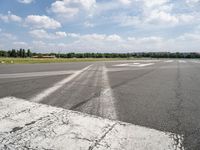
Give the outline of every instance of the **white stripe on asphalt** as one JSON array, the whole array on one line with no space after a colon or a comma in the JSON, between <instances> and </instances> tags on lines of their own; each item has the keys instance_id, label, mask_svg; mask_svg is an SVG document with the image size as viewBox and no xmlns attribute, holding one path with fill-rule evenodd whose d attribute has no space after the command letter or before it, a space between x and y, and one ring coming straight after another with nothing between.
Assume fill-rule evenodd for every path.
<instances>
[{"instance_id":1,"label":"white stripe on asphalt","mask_svg":"<svg viewBox=\"0 0 200 150\"><path fill-rule=\"evenodd\" d=\"M118 119L118 116L116 108L116 103L114 95L112 89L111 89L107 73L107 68L103 65L104 66L100 66L96 67L96 69L93 67L86 72L84 72L88 77L84 77L93 80L94 87L100 87L100 91L98 93L99 96L95 96L96 94L88 101L79 107L78 110L82 112L91 113L94 115L96 115L107 118L115 120ZM80 88L85 88L83 87L78 87L77 89L79 93L79 90L84 90ZM95 69L95 71L91 72L92 69ZM85 80L81 80L81 85L82 83ZM89 77L90 75L92 78Z\"/></svg>"},{"instance_id":2,"label":"white stripe on asphalt","mask_svg":"<svg viewBox=\"0 0 200 150\"><path fill-rule=\"evenodd\" d=\"M148 63L146 64L141 64L137 67L141 67L150 66L154 64L155 63Z\"/></svg>"},{"instance_id":3,"label":"white stripe on asphalt","mask_svg":"<svg viewBox=\"0 0 200 150\"><path fill-rule=\"evenodd\" d=\"M100 100L100 109L99 107L101 115L105 117L105 118L114 119L118 119L118 117L116 109L116 101L114 97L113 92L110 86L109 80L107 72L107 68L104 66L103 65L102 74L102 90L99 98Z\"/></svg>"},{"instance_id":4,"label":"white stripe on asphalt","mask_svg":"<svg viewBox=\"0 0 200 150\"><path fill-rule=\"evenodd\" d=\"M124 64L120 64L114 65L112 66L119 67L141 67L150 66L156 63L126 63Z\"/></svg>"},{"instance_id":5,"label":"white stripe on asphalt","mask_svg":"<svg viewBox=\"0 0 200 150\"><path fill-rule=\"evenodd\" d=\"M194 60L190 62L196 63L200 63L200 61L198 60Z\"/></svg>"},{"instance_id":6,"label":"white stripe on asphalt","mask_svg":"<svg viewBox=\"0 0 200 150\"><path fill-rule=\"evenodd\" d=\"M113 121L99 117L97 117L82 113L37 103L30 102L20 99L7 97L0 99L0 142L0 149L6 149L4 148L13 149L57 149L62 150L66 149L71 150L78 149L99 150L108 149L112 150L117 149L130 150L134 149L141 150L175 150L182 150L181 144L183 141L183 137L179 135L172 133L160 131L132 124L117 121Z\"/></svg>"},{"instance_id":7,"label":"white stripe on asphalt","mask_svg":"<svg viewBox=\"0 0 200 150\"><path fill-rule=\"evenodd\" d=\"M35 77L50 76L61 75L72 74L76 72L76 70L70 70L68 71L57 71L41 72L36 72L22 73L6 74L0 74L0 79L9 78L18 78L31 77Z\"/></svg>"},{"instance_id":8,"label":"white stripe on asphalt","mask_svg":"<svg viewBox=\"0 0 200 150\"><path fill-rule=\"evenodd\" d=\"M56 91L60 88L64 86L65 84L69 82L76 77L86 70L90 68L92 65L90 65L86 67L81 70L78 71L64 79L59 82L55 84L51 87L43 91L39 94L30 99L30 101L37 102L39 102L50 95L51 94Z\"/></svg>"},{"instance_id":9,"label":"white stripe on asphalt","mask_svg":"<svg viewBox=\"0 0 200 150\"><path fill-rule=\"evenodd\" d=\"M184 60L179 60L179 63L186 63L186 61Z\"/></svg>"},{"instance_id":10,"label":"white stripe on asphalt","mask_svg":"<svg viewBox=\"0 0 200 150\"><path fill-rule=\"evenodd\" d=\"M168 60L164 62L169 63L174 62L174 60L173 60Z\"/></svg>"}]
</instances>

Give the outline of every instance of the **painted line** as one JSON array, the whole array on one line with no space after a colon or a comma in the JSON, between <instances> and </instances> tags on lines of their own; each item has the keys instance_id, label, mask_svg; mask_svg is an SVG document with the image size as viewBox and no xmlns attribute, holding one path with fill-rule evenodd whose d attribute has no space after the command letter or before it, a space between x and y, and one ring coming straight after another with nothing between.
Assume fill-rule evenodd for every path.
<instances>
[{"instance_id":1,"label":"painted line","mask_svg":"<svg viewBox=\"0 0 200 150\"><path fill-rule=\"evenodd\" d=\"M148 64L142 64L138 66L140 67L144 67L153 65L155 63L146 63Z\"/></svg>"},{"instance_id":2,"label":"painted line","mask_svg":"<svg viewBox=\"0 0 200 150\"><path fill-rule=\"evenodd\" d=\"M59 82L55 84L51 87L43 91L37 95L30 99L30 101L37 102L39 102L50 95L51 94L58 90L59 88L63 87L66 83L70 82L70 81L78 76L83 72L90 68L92 65L90 65L86 67L81 70L78 71L64 79Z\"/></svg>"},{"instance_id":3,"label":"painted line","mask_svg":"<svg viewBox=\"0 0 200 150\"><path fill-rule=\"evenodd\" d=\"M142 68L132 68L128 67L124 68L119 67L121 68L108 68L107 71L110 72L114 72L127 71L141 70L145 70L151 68L152 68L154 67Z\"/></svg>"},{"instance_id":4,"label":"painted line","mask_svg":"<svg viewBox=\"0 0 200 150\"><path fill-rule=\"evenodd\" d=\"M143 67L150 66L156 63L126 63L124 64L120 64L114 65L112 66L119 67Z\"/></svg>"},{"instance_id":5,"label":"painted line","mask_svg":"<svg viewBox=\"0 0 200 150\"><path fill-rule=\"evenodd\" d=\"M184 60L179 60L179 63L186 63L186 61Z\"/></svg>"},{"instance_id":6,"label":"painted line","mask_svg":"<svg viewBox=\"0 0 200 150\"><path fill-rule=\"evenodd\" d=\"M173 60L168 60L164 62L169 63L174 62L174 60Z\"/></svg>"},{"instance_id":7,"label":"painted line","mask_svg":"<svg viewBox=\"0 0 200 150\"><path fill-rule=\"evenodd\" d=\"M17 78L32 77L36 77L49 76L64 75L68 74L72 74L76 72L76 70L72 70L68 71L58 71L42 72L37 72L23 73L7 74L0 74L0 79L9 78Z\"/></svg>"},{"instance_id":8,"label":"painted line","mask_svg":"<svg viewBox=\"0 0 200 150\"><path fill-rule=\"evenodd\" d=\"M112 66L119 67L129 66L129 64L116 64L118 65L114 65Z\"/></svg>"},{"instance_id":9,"label":"painted line","mask_svg":"<svg viewBox=\"0 0 200 150\"><path fill-rule=\"evenodd\" d=\"M101 115L105 117L105 118L114 119L114 120L118 119L118 117L116 109L116 101L114 97L113 92L110 86L109 80L107 72L107 68L104 66L103 65L102 74L102 88L99 99L100 99L100 109Z\"/></svg>"},{"instance_id":10,"label":"painted line","mask_svg":"<svg viewBox=\"0 0 200 150\"><path fill-rule=\"evenodd\" d=\"M96 66L96 71L92 72L91 73L90 69L86 72L84 72L85 76L81 79L79 83L89 85L86 83L82 83L85 82L91 82L91 79L94 87L98 87L97 93L91 93L91 97L87 100L82 102L75 105L73 103L72 107L67 107L73 110L79 110L79 111L107 118L115 120L118 119L118 116L116 108L116 102L112 89L111 90L109 79L107 73L107 69L104 65L100 66ZM77 86L79 87L74 87L76 88L76 92L83 92L85 90L83 86ZM77 78L76 79L72 81L74 82ZM91 68L94 69L94 67Z\"/></svg>"},{"instance_id":11,"label":"painted line","mask_svg":"<svg viewBox=\"0 0 200 150\"><path fill-rule=\"evenodd\" d=\"M183 136L168 132L161 131L123 122L110 120L82 113L64 109L31 102L20 99L7 97L0 99L0 115L4 118L0 120L0 149L6 149L4 148L13 149L56 149L63 150L67 148L68 150L81 149L93 150L118 149L129 150L133 149L142 150L159 150L163 149L170 150L183 150L182 146ZM18 110L24 110L19 113Z\"/></svg>"},{"instance_id":12,"label":"painted line","mask_svg":"<svg viewBox=\"0 0 200 150\"><path fill-rule=\"evenodd\" d=\"M153 69L156 67L152 67L138 68L140 67L136 68L125 67L127 68L123 67L125 68L118 67L120 68L108 68L108 70L107 68L108 72L114 72L129 71L133 71L142 70ZM163 67L159 67L159 69L175 69L178 67L174 66L161 66ZM179 66L182 68L191 68L188 66Z\"/></svg>"},{"instance_id":13,"label":"painted line","mask_svg":"<svg viewBox=\"0 0 200 150\"><path fill-rule=\"evenodd\" d=\"M190 62L196 63L200 63L200 61L194 60L196 61L192 61Z\"/></svg>"}]
</instances>

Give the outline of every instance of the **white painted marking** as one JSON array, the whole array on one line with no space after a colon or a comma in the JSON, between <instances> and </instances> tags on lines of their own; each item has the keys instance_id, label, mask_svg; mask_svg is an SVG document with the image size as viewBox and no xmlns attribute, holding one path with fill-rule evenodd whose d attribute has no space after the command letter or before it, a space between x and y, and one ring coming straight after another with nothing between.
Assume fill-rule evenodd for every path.
<instances>
[{"instance_id":1,"label":"white painted marking","mask_svg":"<svg viewBox=\"0 0 200 150\"><path fill-rule=\"evenodd\" d=\"M174 60L173 60L168 60L164 62L169 63L174 62Z\"/></svg>"},{"instance_id":2,"label":"white painted marking","mask_svg":"<svg viewBox=\"0 0 200 150\"><path fill-rule=\"evenodd\" d=\"M198 60L195 60L191 62L195 63L200 63L200 61Z\"/></svg>"},{"instance_id":3,"label":"white painted marking","mask_svg":"<svg viewBox=\"0 0 200 150\"><path fill-rule=\"evenodd\" d=\"M112 66L120 67L129 66L129 64L116 64L118 65L114 65Z\"/></svg>"},{"instance_id":4,"label":"white painted marking","mask_svg":"<svg viewBox=\"0 0 200 150\"><path fill-rule=\"evenodd\" d=\"M137 66L139 67L141 67L150 66L154 64L155 63L149 63L145 64L141 64Z\"/></svg>"},{"instance_id":5,"label":"white painted marking","mask_svg":"<svg viewBox=\"0 0 200 150\"><path fill-rule=\"evenodd\" d=\"M179 63L186 63L186 61L184 60L179 60Z\"/></svg>"},{"instance_id":6,"label":"white painted marking","mask_svg":"<svg viewBox=\"0 0 200 150\"><path fill-rule=\"evenodd\" d=\"M131 68L125 67L127 68L123 67L125 68L120 67L118 68L110 68L109 67L108 72L117 72L126 71L130 71L141 70L154 69L154 67L142 68L143 67L138 68L140 67L135 68ZM159 67L159 69L175 69L178 67L174 66L163 66ZM188 66L179 66L182 68L191 68Z\"/></svg>"},{"instance_id":7,"label":"white painted marking","mask_svg":"<svg viewBox=\"0 0 200 150\"><path fill-rule=\"evenodd\" d=\"M99 66L95 69L94 74L92 72L92 76L91 80L93 80L94 86L94 87L98 86L100 88L100 92L98 97L94 95L94 97L92 98L81 106L80 106L78 110L82 111L80 112L92 113L93 115L97 115L103 117L115 120L119 117L118 116L116 108L116 101L112 90L110 86L109 79L107 73L107 68L104 66ZM90 76L91 72L87 73L88 72L83 72L88 76ZM77 88L77 91L79 91L79 88ZM83 81L84 80L81 80L81 84ZM93 94L95 94L94 92Z\"/></svg>"},{"instance_id":8,"label":"white painted marking","mask_svg":"<svg viewBox=\"0 0 200 150\"><path fill-rule=\"evenodd\" d=\"M99 98L100 100L100 111L101 115L105 117L106 118L115 119L115 121L118 117L116 109L116 101L114 97L113 92L110 86L109 80L107 72L107 68L104 66L103 65L102 76L102 90Z\"/></svg>"},{"instance_id":9,"label":"white painted marking","mask_svg":"<svg viewBox=\"0 0 200 150\"><path fill-rule=\"evenodd\" d=\"M156 63L126 63L124 64L120 64L114 65L112 66L119 67L141 67L150 66Z\"/></svg>"},{"instance_id":10,"label":"white painted marking","mask_svg":"<svg viewBox=\"0 0 200 150\"><path fill-rule=\"evenodd\" d=\"M73 79L79 75L83 72L90 68L92 65L88 65L90 66L83 68L83 69L78 71L66 78L55 84L51 87L43 91L39 94L32 98L30 100L34 102L38 102L49 96L51 94L56 91L60 88L64 86L65 84L69 82Z\"/></svg>"},{"instance_id":11,"label":"white painted marking","mask_svg":"<svg viewBox=\"0 0 200 150\"><path fill-rule=\"evenodd\" d=\"M24 149L25 147L29 149L56 149L63 150L67 148L68 150L81 149L96 150L113 149L133 150L131 149L144 150L148 149L151 150L175 150L173 149L179 150L184 148L179 147L183 140L182 136L167 132L160 131L136 125L117 121L113 121L106 119L85 114L78 112L31 102L15 98L11 98L7 97L7 98L0 99L0 116L3 116L0 120L0 149L5 149L5 147L12 149ZM174 135L178 139L174 139L173 136ZM17 110L24 110L20 112Z\"/></svg>"},{"instance_id":12,"label":"white painted marking","mask_svg":"<svg viewBox=\"0 0 200 150\"><path fill-rule=\"evenodd\" d=\"M135 65L139 65L141 63L132 63Z\"/></svg>"},{"instance_id":13,"label":"white painted marking","mask_svg":"<svg viewBox=\"0 0 200 150\"><path fill-rule=\"evenodd\" d=\"M30 77L34 77L49 76L62 75L75 73L76 71L74 70L70 70L72 71L58 71L42 72L37 72L23 73L7 74L0 74L0 79L9 78L19 78Z\"/></svg>"}]
</instances>

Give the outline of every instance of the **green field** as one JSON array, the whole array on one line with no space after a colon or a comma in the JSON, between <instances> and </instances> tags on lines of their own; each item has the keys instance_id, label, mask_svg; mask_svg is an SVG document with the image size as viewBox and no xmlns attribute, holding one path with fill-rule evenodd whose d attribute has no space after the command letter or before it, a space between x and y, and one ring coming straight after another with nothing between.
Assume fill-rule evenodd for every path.
<instances>
[{"instance_id":1,"label":"green field","mask_svg":"<svg viewBox=\"0 0 200 150\"><path fill-rule=\"evenodd\" d=\"M54 58L56 59L52 58L0 58L0 64L27 64L44 63L55 63L72 62L82 62L99 61L110 61L125 60L129 60L134 58Z\"/></svg>"}]
</instances>

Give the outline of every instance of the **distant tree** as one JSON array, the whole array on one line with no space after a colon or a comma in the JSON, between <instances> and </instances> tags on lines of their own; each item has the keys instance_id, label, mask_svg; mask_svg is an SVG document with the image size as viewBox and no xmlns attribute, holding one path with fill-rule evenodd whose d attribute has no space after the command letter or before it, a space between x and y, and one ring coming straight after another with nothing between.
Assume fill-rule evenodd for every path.
<instances>
[{"instance_id":1,"label":"distant tree","mask_svg":"<svg viewBox=\"0 0 200 150\"><path fill-rule=\"evenodd\" d=\"M26 56L26 52L24 48L22 51L22 57L25 58Z\"/></svg>"},{"instance_id":2,"label":"distant tree","mask_svg":"<svg viewBox=\"0 0 200 150\"><path fill-rule=\"evenodd\" d=\"M32 57L32 54L29 48L27 51L27 57Z\"/></svg>"},{"instance_id":3,"label":"distant tree","mask_svg":"<svg viewBox=\"0 0 200 150\"><path fill-rule=\"evenodd\" d=\"M6 51L0 50L0 57L8 57L8 55Z\"/></svg>"},{"instance_id":4,"label":"distant tree","mask_svg":"<svg viewBox=\"0 0 200 150\"><path fill-rule=\"evenodd\" d=\"M19 57L23 57L23 50L21 48L19 51Z\"/></svg>"},{"instance_id":5,"label":"distant tree","mask_svg":"<svg viewBox=\"0 0 200 150\"><path fill-rule=\"evenodd\" d=\"M12 49L10 55L10 57L17 57L17 54L15 49Z\"/></svg>"}]
</instances>

